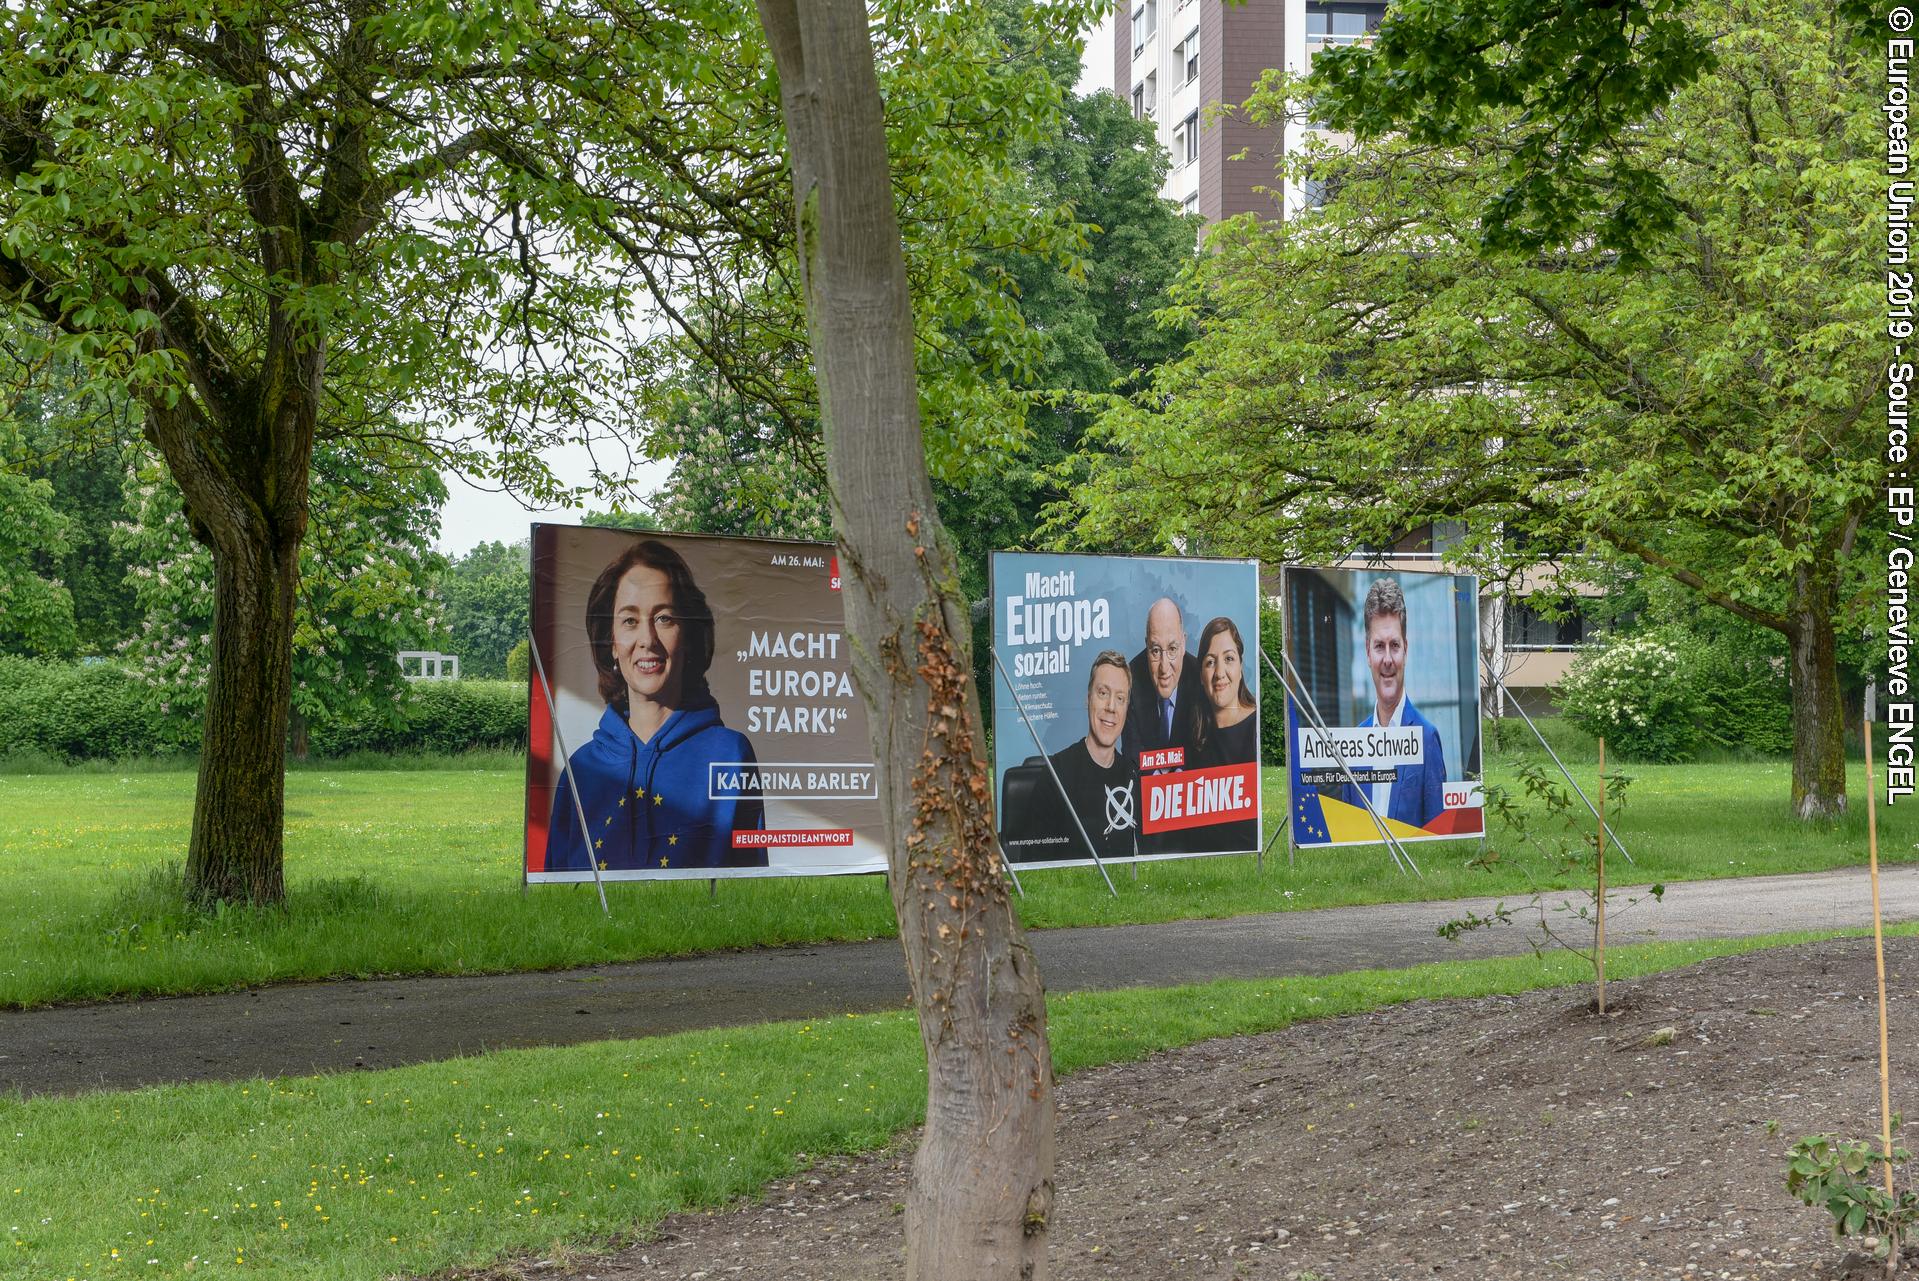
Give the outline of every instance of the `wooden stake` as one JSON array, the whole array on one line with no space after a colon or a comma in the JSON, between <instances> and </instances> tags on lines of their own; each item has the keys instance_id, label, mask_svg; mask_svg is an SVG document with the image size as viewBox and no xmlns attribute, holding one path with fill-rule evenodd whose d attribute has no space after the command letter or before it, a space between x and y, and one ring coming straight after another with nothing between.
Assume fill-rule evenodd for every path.
<instances>
[{"instance_id":1,"label":"wooden stake","mask_svg":"<svg viewBox=\"0 0 1919 1281\"><path fill-rule=\"evenodd\" d=\"M1605 917L1606 895L1605 872L1605 850L1606 830L1604 814L1606 797L1605 744L1602 736L1598 741L1599 769L1597 811L1598 823L1597 846L1597 915L1595 945L1595 960L1597 983L1597 1011L1603 1016L1606 1010L1605 989Z\"/></svg>"},{"instance_id":2,"label":"wooden stake","mask_svg":"<svg viewBox=\"0 0 1919 1281\"><path fill-rule=\"evenodd\" d=\"M1872 724L1869 719L1863 722L1867 791L1869 866L1878 990L1879 1056L1881 1087L1882 1134L1885 1157L1885 1183L1888 1196L1893 1197L1892 1141L1890 1097L1887 998L1876 833L1875 787L1872 751Z\"/></svg>"}]
</instances>

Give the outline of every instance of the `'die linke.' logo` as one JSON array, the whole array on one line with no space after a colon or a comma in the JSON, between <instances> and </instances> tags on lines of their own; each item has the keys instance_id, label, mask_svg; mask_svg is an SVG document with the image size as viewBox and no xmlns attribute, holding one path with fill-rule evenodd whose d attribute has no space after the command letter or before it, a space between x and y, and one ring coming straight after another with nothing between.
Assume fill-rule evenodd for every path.
<instances>
[{"instance_id":1,"label":"'die linke.' logo","mask_svg":"<svg viewBox=\"0 0 1919 1281\"><path fill-rule=\"evenodd\" d=\"M841 634L834 631L751 632L748 649L735 652L741 664L753 663L747 669L749 697L756 701L747 709L748 733L831 734L848 719L855 691L847 671L839 667Z\"/></svg>"},{"instance_id":2,"label":"'die linke.' logo","mask_svg":"<svg viewBox=\"0 0 1919 1281\"><path fill-rule=\"evenodd\" d=\"M1049 576L1034 572L1025 574L1023 596L1008 596L1005 644L1010 649L1030 648L1013 656L1013 676L1029 676L1070 672L1070 648L1091 640L1111 637L1110 607L1106 598L1078 599L1075 595L1074 571L1063 571Z\"/></svg>"}]
</instances>

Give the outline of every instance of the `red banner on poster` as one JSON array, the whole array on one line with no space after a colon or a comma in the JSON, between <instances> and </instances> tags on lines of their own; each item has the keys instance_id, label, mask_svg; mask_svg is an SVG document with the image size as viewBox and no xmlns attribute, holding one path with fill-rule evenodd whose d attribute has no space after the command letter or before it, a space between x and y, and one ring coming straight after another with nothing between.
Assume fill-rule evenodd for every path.
<instances>
[{"instance_id":1,"label":"red banner on poster","mask_svg":"<svg viewBox=\"0 0 1919 1281\"><path fill-rule=\"evenodd\" d=\"M1145 776L1141 780L1147 806L1141 829L1147 833L1179 830L1256 817L1258 812L1257 765L1247 764Z\"/></svg>"}]
</instances>

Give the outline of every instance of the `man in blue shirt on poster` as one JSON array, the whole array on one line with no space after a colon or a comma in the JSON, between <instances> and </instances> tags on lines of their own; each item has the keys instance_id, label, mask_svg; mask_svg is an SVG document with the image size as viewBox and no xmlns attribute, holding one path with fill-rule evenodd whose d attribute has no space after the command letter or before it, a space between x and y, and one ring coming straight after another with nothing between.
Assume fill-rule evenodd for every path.
<instances>
[{"instance_id":1,"label":"man in blue shirt on poster","mask_svg":"<svg viewBox=\"0 0 1919 1281\"><path fill-rule=\"evenodd\" d=\"M1382 817L1423 828L1443 813L1446 770L1443 748L1437 729L1415 709L1405 695L1405 664L1408 652L1406 601L1397 579L1383 577L1373 583L1365 598L1363 615L1366 656L1375 691L1375 708L1359 727L1420 727L1423 762L1393 766L1392 780L1364 784L1372 809ZM1356 788L1346 783L1339 798L1356 807L1364 804ZM1357 771L1362 763L1351 762Z\"/></svg>"}]
</instances>

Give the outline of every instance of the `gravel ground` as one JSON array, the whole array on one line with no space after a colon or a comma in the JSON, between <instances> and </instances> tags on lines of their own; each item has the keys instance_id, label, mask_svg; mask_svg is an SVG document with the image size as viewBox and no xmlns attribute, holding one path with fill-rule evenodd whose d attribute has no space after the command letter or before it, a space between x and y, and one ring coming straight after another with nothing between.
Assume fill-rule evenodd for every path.
<instances>
[{"instance_id":1,"label":"gravel ground","mask_svg":"<svg viewBox=\"0 0 1919 1281\"><path fill-rule=\"evenodd\" d=\"M1077 1074L1059 1084L1058 1203L1051 1237L1054 1275L1061 1278L1251 1277L1290 1281L1392 1281L1451 1276L1475 1281L1866 1278L1883 1272L1832 1244L1825 1212L1802 1206L1784 1191L1784 1153L1794 1138L1823 1130L1869 1137L1879 1124L1871 941L1843 940L1726 958L1610 988L1608 1016L1591 1011L1589 990L1416 1004L1200 1045ZM668 1219L649 1242L593 1259L513 1261L478 1275L710 1281L883 1279L900 1276L906 1145L888 1153L827 1162L767 1188L762 1201ZM1888 943L1895 1109L1915 1062L1919 939Z\"/></svg>"}]
</instances>

